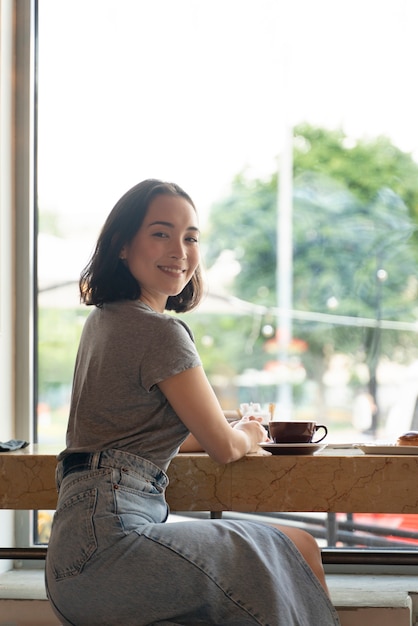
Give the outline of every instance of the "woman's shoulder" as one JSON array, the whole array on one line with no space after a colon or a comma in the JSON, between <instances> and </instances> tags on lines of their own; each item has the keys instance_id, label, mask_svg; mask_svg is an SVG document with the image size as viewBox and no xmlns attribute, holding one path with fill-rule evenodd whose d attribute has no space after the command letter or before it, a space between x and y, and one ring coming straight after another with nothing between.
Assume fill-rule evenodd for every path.
<instances>
[{"instance_id":1,"label":"woman's shoulder","mask_svg":"<svg viewBox=\"0 0 418 626\"><path fill-rule=\"evenodd\" d=\"M100 309L98 309L100 317L100 310L105 318L112 319L118 323L127 326L133 324L139 328L153 334L155 332L170 336L179 334L184 336L185 332L193 341L193 335L187 323L172 313L160 313L154 310L143 302L135 300L123 300L106 304Z\"/></svg>"}]
</instances>

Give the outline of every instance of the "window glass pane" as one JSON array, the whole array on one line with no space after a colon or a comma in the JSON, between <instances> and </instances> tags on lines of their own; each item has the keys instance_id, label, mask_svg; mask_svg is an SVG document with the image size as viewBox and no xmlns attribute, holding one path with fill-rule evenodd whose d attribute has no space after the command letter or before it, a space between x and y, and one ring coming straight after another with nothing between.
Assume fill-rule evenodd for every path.
<instances>
[{"instance_id":1,"label":"window glass pane","mask_svg":"<svg viewBox=\"0 0 418 626\"><path fill-rule=\"evenodd\" d=\"M157 3L134 0L39 0L38 208L39 216L38 441L64 446L74 360L83 323L89 311L78 303L77 276L87 261L103 221L118 198L133 184L151 176L176 181L190 193L200 211L209 294L198 311L187 316L211 382L224 409L238 409L242 403L258 403L265 414L274 403L276 416L316 420L328 426L328 442L339 444L380 442L394 443L401 432L418 429L417 277L418 135L415 121L418 99L413 79L418 45L414 29L418 15L416 0L284 2L269 0L162 0ZM314 515L318 538L324 545L359 545L388 546L415 548L418 525L415 515L337 515L338 532L329 534L329 516ZM312 517L294 522L312 525Z\"/></svg>"}]
</instances>

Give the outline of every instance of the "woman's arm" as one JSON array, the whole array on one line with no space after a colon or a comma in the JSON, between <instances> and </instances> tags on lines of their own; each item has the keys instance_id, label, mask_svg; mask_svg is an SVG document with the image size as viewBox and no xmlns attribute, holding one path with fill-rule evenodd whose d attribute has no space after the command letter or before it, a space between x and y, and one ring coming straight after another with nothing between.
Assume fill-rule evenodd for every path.
<instances>
[{"instance_id":1,"label":"woman's arm","mask_svg":"<svg viewBox=\"0 0 418 626\"><path fill-rule=\"evenodd\" d=\"M186 439L180 450L185 451L198 451L192 448L197 444L215 460L220 463L227 463L237 460L248 453L258 451L258 443L266 439L266 430L255 420L238 422L233 429L226 419L219 404L218 400L208 380L202 367L198 366L171 377L159 383L159 387L179 417L190 431L194 438Z\"/></svg>"},{"instance_id":2,"label":"woman's arm","mask_svg":"<svg viewBox=\"0 0 418 626\"><path fill-rule=\"evenodd\" d=\"M180 447L179 452L204 452L204 450L200 443L197 440L191 432Z\"/></svg>"}]
</instances>

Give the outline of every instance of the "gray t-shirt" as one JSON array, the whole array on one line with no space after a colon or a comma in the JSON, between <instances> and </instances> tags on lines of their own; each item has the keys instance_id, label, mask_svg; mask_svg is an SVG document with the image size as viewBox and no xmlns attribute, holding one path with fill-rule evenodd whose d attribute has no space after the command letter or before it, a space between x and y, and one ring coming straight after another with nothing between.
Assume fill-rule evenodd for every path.
<instances>
[{"instance_id":1,"label":"gray t-shirt","mask_svg":"<svg viewBox=\"0 0 418 626\"><path fill-rule=\"evenodd\" d=\"M187 435L188 431L157 386L158 383L176 374L201 364L190 330L183 322L168 314L157 313L142 302L126 300L107 304L92 311L85 322L76 361L69 420L67 432L66 447L59 458L70 452L99 451L110 448L117 448L140 455L165 470Z\"/></svg>"}]
</instances>

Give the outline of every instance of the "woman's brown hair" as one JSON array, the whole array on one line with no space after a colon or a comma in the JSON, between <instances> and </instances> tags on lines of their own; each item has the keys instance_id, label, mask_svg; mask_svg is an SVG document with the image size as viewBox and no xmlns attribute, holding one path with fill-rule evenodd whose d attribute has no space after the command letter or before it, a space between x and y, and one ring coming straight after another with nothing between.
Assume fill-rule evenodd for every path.
<instances>
[{"instance_id":1,"label":"woman's brown hair","mask_svg":"<svg viewBox=\"0 0 418 626\"><path fill-rule=\"evenodd\" d=\"M100 233L93 255L81 274L79 284L81 301L88 305L94 305L100 308L104 303L127 299L134 300L139 299L141 292L141 287L126 266L119 257L123 246L130 243L142 225L151 201L158 195L166 195L179 196L185 199L196 209L194 203L186 192L176 184L154 179L148 179L134 186L121 197L110 213ZM179 312L189 311L199 304L203 291L201 269L199 265L190 280L179 295L168 297L165 309Z\"/></svg>"}]
</instances>

